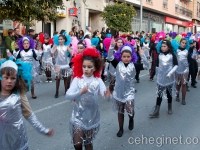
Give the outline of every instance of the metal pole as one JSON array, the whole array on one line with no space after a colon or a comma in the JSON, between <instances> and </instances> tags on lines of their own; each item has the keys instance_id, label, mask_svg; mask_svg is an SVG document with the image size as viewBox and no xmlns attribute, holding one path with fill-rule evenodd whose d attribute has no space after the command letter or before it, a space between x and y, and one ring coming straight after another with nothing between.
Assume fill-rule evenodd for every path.
<instances>
[{"instance_id":1,"label":"metal pole","mask_svg":"<svg viewBox=\"0 0 200 150\"><path fill-rule=\"evenodd\" d=\"M142 23L143 9L143 0L140 0L140 31L141 33L143 26L142 28Z\"/></svg>"}]
</instances>

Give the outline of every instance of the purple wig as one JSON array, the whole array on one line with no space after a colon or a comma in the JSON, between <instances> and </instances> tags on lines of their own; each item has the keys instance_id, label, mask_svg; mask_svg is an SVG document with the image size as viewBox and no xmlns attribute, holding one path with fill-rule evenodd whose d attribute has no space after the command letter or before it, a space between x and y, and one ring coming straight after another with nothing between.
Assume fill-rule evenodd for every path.
<instances>
[{"instance_id":1,"label":"purple wig","mask_svg":"<svg viewBox=\"0 0 200 150\"><path fill-rule=\"evenodd\" d=\"M120 48L114 55L115 59L119 61L121 61L122 50L124 46L129 46L131 48L132 52L132 57L131 62L135 63L137 60L137 55L133 47L134 46L132 46L129 44L124 44L124 45L120 47Z\"/></svg>"},{"instance_id":2,"label":"purple wig","mask_svg":"<svg viewBox=\"0 0 200 150\"><path fill-rule=\"evenodd\" d=\"M30 44L29 50L30 49L34 49L35 41L31 38L28 36L22 36L24 37L20 38L19 42L18 40L19 49L22 50L24 49L23 44L23 42L24 40L28 40Z\"/></svg>"}]
</instances>

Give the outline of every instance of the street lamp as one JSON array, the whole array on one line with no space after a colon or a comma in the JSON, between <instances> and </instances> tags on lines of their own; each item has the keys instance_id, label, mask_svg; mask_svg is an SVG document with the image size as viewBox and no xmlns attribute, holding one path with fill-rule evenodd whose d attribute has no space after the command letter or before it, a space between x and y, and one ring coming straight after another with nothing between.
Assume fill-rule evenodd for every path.
<instances>
[{"instance_id":1,"label":"street lamp","mask_svg":"<svg viewBox=\"0 0 200 150\"><path fill-rule=\"evenodd\" d=\"M142 19L143 13L142 15L143 11L143 0L140 0L140 33L142 30Z\"/></svg>"}]
</instances>

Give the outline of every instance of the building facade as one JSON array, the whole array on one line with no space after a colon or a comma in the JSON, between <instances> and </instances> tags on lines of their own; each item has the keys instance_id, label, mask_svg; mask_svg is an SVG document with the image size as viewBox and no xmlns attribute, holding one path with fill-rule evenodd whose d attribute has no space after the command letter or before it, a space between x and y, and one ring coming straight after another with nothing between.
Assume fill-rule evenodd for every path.
<instances>
[{"instance_id":1,"label":"building facade","mask_svg":"<svg viewBox=\"0 0 200 150\"><path fill-rule=\"evenodd\" d=\"M193 10L192 20L193 24L193 32L196 32L194 33L199 32L200 32L200 0L193 0L192 3L189 4L190 9Z\"/></svg>"},{"instance_id":2,"label":"building facade","mask_svg":"<svg viewBox=\"0 0 200 150\"><path fill-rule=\"evenodd\" d=\"M190 3L192 3L192 0L143 0L142 3L143 8L142 23L142 29L140 29L140 0L126 0L127 3L132 4L135 8L137 12L137 14L134 19L133 17L132 25L132 29L133 31L137 31L142 30L146 32L150 32L154 31L157 32L162 30L166 32L174 31L179 33L182 32L192 31L193 27L191 26L192 18L192 10L190 6Z\"/></svg>"},{"instance_id":3,"label":"building facade","mask_svg":"<svg viewBox=\"0 0 200 150\"><path fill-rule=\"evenodd\" d=\"M85 0L87 1L81 0L68 0L70 1L63 0L64 5L66 10L62 10L58 9L59 19L55 22L50 22L45 24L42 22L35 22L35 26L31 28L35 29L36 33L43 32L48 33L52 36L53 36L53 32L56 31L60 32L60 30L64 29L68 32L70 32L73 26L77 26L79 31L81 29L85 31L86 27L86 26L90 26L92 29L92 31L98 30L102 30L100 29L105 26L105 24L100 16L101 13L106 5L107 4L105 0ZM77 10L75 9L73 8L77 8ZM77 14L72 14L75 13Z\"/></svg>"}]
</instances>

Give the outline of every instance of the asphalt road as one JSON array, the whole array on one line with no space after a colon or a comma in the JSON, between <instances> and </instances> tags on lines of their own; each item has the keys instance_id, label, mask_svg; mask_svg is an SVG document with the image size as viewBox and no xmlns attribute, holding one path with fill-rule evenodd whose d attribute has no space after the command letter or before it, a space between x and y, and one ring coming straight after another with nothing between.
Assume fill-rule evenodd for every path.
<instances>
[{"instance_id":1,"label":"asphalt road","mask_svg":"<svg viewBox=\"0 0 200 150\"><path fill-rule=\"evenodd\" d=\"M176 102L173 98L173 115L167 115L167 100L163 100L160 111L160 117L153 119L149 118L148 115L152 110L156 100L156 83L149 81L148 71L141 71L140 83L136 83L136 87L137 91L135 99L135 128L131 131L128 130L128 115L125 116L124 133L122 137L120 138L116 136L118 129L117 113L112 110L112 103L104 100L100 98L99 102L101 115L101 128L94 141L94 150L148 150L154 150L158 149L165 150L200 150L200 128L199 130L200 120L200 79L196 89L190 87L190 92L187 92L186 99L186 104L184 107L180 102ZM73 103L65 99L63 82L62 80L58 99L54 98L55 90L55 80L51 83L44 83L36 85L35 92L38 98L36 99L31 99L30 91L27 94L31 106L38 118L46 127L52 127L55 131L54 136L50 138L38 133L27 121L25 121L29 140L29 150L69 150L74 149L69 131L69 121L73 107ZM41 80L45 81L44 75Z\"/></svg>"}]
</instances>

